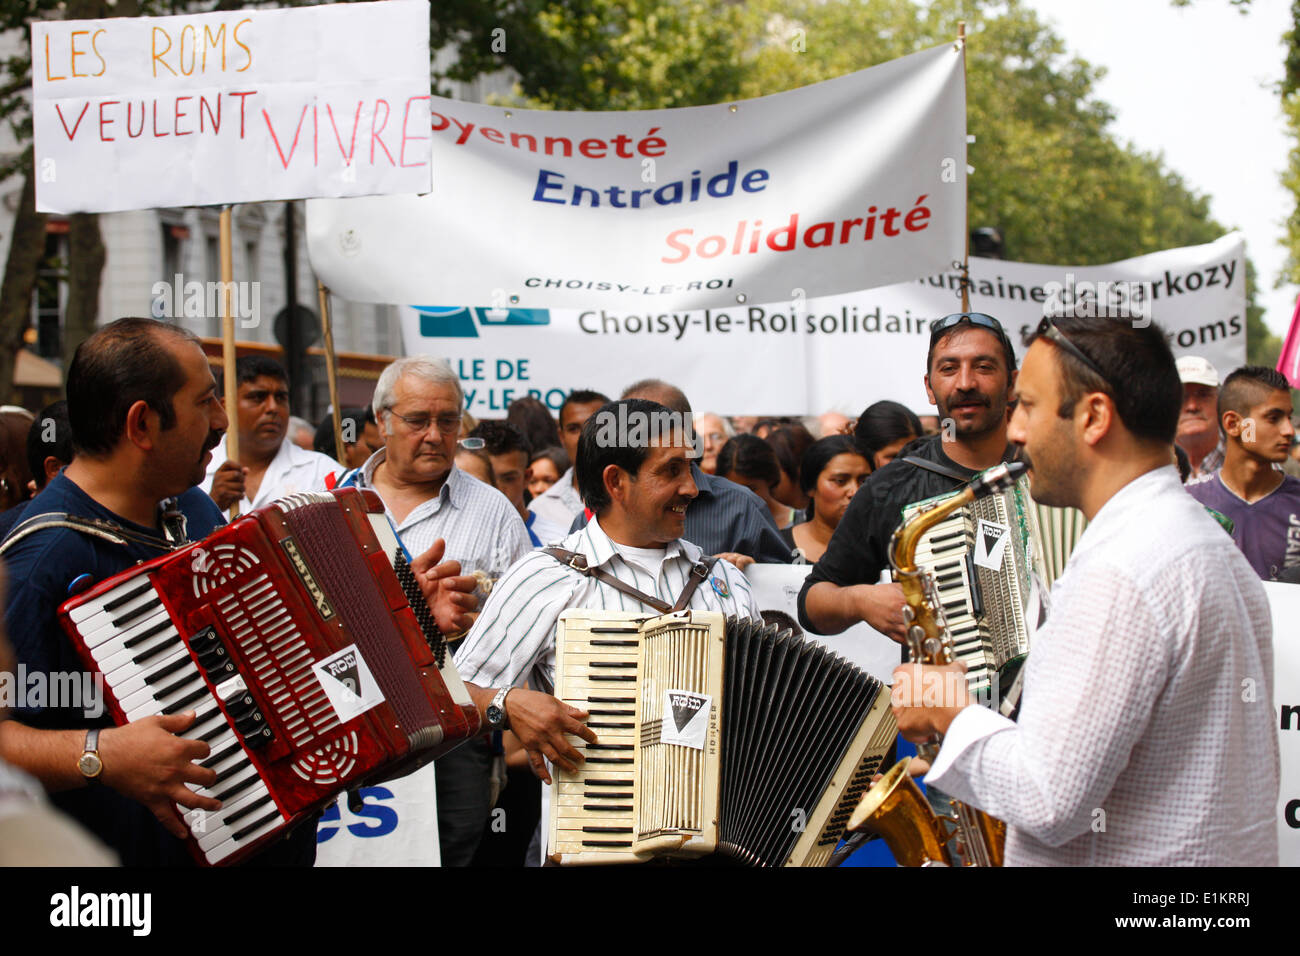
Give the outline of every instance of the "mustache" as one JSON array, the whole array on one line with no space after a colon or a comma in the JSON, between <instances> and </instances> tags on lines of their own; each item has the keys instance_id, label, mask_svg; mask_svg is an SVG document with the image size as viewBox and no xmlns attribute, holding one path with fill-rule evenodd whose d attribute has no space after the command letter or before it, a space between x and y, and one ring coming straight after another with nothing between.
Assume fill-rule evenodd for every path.
<instances>
[{"instance_id":1,"label":"mustache","mask_svg":"<svg viewBox=\"0 0 1300 956\"><path fill-rule=\"evenodd\" d=\"M224 433L220 431L210 431L209 435L204 444L203 452L205 453L214 449L220 442Z\"/></svg>"},{"instance_id":2,"label":"mustache","mask_svg":"<svg viewBox=\"0 0 1300 956\"><path fill-rule=\"evenodd\" d=\"M969 404L973 403L982 405L987 407L991 405L991 399L982 393L976 391L967 393L956 392L949 398L948 403L949 407L960 404Z\"/></svg>"}]
</instances>

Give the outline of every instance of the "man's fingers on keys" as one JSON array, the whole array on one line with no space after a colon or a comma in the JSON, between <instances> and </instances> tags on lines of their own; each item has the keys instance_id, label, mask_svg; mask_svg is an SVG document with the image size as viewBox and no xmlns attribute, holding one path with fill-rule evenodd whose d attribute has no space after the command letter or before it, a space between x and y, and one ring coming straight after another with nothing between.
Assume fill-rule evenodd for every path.
<instances>
[{"instance_id":1,"label":"man's fingers on keys","mask_svg":"<svg viewBox=\"0 0 1300 956\"><path fill-rule=\"evenodd\" d=\"M590 743L598 743L598 738L594 731L582 722L589 716L587 712L568 707L568 719L564 726L565 732L578 736Z\"/></svg>"},{"instance_id":2,"label":"man's fingers on keys","mask_svg":"<svg viewBox=\"0 0 1300 956\"><path fill-rule=\"evenodd\" d=\"M211 797L202 795L182 784L177 784L169 792L168 797L170 803L178 804L188 809L201 809L207 811L215 811L220 809L222 805L221 801Z\"/></svg>"},{"instance_id":3,"label":"man's fingers on keys","mask_svg":"<svg viewBox=\"0 0 1300 956\"><path fill-rule=\"evenodd\" d=\"M180 775L182 781L195 784L209 789L216 784L218 776L215 769L206 768L194 763L188 763Z\"/></svg>"},{"instance_id":4,"label":"man's fingers on keys","mask_svg":"<svg viewBox=\"0 0 1300 956\"><path fill-rule=\"evenodd\" d=\"M528 757L531 768L534 774L543 782L549 784L552 782L549 774L546 769L546 765L545 760L541 754L531 750Z\"/></svg>"}]
</instances>

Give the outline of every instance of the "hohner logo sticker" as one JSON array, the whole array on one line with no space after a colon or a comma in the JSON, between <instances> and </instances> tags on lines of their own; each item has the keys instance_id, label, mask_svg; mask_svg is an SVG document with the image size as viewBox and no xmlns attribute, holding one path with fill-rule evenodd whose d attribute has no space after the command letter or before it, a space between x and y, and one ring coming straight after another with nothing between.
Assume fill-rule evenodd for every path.
<instances>
[{"instance_id":1,"label":"hohner logo sticker","mask_svg":"<svg viewBox=\"0 0 1300 956\"><path fill-rule=\"evenodd\" d=\"M672 689L665 691L664 716L661 726L660 742L667 744L675 744L703 750L705 746L710 712L713 702L712 696L688 691Z\"/></svg>"},{"instance_id":2,"label":"hohner logo sticker","mask_svg":"<svg viewBox=\"0 0 1300 956\"><path fill-rule=\"evenodd\" d=\"M287 537L280 542L295 570L310 595L315 608L324 620L328 620L334 615L334 611L320 586L311 572L295 541L292 537Z\"/></svg>"},{"instance_id":3,"label":"hohner logo sticker","mask_svg":"<svg viewBox=\"0 0 1300 956\"><path fill-rule=\"evenodd\" d=\"M316 663L312 668L342 724L376 706L383 701L384 697L366 663L355 645L351 645Z\"/></svg>"},{"instance_id":4,"label":"hohner logo sticker","mask_svg":"<svg viewBox=\"0 0 1300 956\"><path fill-rule=\"evenodd\" d=\"M1000 569L1009 539L1009 530L1007 526L981 519L978 523L975 539L974 562L977 566L996 571Z\"/></svg>"}]
</instances>

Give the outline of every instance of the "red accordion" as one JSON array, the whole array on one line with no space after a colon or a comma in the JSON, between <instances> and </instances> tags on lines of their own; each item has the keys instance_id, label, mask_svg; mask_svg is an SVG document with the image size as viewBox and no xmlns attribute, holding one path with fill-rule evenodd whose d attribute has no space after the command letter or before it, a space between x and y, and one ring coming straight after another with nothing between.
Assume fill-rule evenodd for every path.
<instances>
[{"instance_id":1,"label":"red accordion","mask_svg":"<svg viewBox=\"0 0 1300 956\"><path fill-rule=\"evenodd\" d=\"M198 720L183 736L208 741L212 754L202 763L218 772L217 784L197 791L223 801L219 812L184 811L195 857L208 864L236 863L350 789L412 769L479 733L480 717L452 663L377 495L351 488L329 493L293 495L237 519L201 541L135 567L64 603L60 621L90 669L103 672L108 706L119 725L153 715L195 710Z\"/></svg>"}]
</instances>

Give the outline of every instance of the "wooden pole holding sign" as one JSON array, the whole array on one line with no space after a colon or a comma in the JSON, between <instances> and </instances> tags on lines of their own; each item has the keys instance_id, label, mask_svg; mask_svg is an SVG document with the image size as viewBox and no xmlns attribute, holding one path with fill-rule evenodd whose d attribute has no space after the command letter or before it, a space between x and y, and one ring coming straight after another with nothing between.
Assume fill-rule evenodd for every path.
<instances>
[{"instance_id":1,"label":"wooden pole holding sign","mask_svg":"<svg viewBox=\"0 0 1300 956\"><path fill-rule=\"evenodd\" d=\"M238 462L237 390L235 332L233 309L232 207L225 204L221 210L219 221L220 259L222 282L221 313L223 340L224 392L225 408L228 418L228 427L226 433L226 454L228 460ZM230 508L230 520L239 515L239 504L237 500Z\"/></svg>"},{"instance_id":2,"label":"wooden pole holding sign","mask_svg":"<svg viewBox=\"0 0 1300 956\"><path fill-rule=\"evenodd\" d=\"M329 305L329 291L318 278L318 291L322 329L326 359L327 379L330 399L337 456L339 463L347 467L346 452L341 425L341 410L338 397L336 359L332 334L332 326Z\"/></svg>"},{"instance_id":3,"label":"wooden pole holding sign","mask_svg":"<svg viewBox=\"0 0 1300 956\"><path fill-rule=\"evenodd\" d=\"M967 186L963 204L964 226L964 253L961 265L961 309L965 314L970 311L969 249L970 243L969 214L969 187ZM963 87L966 87L966 63L965 56L966 34L966 21L959 21L957 44L963 55ZM968 162L965 173L967 180L969 176L969 163Z\"/></svg>"}]
</instances>

